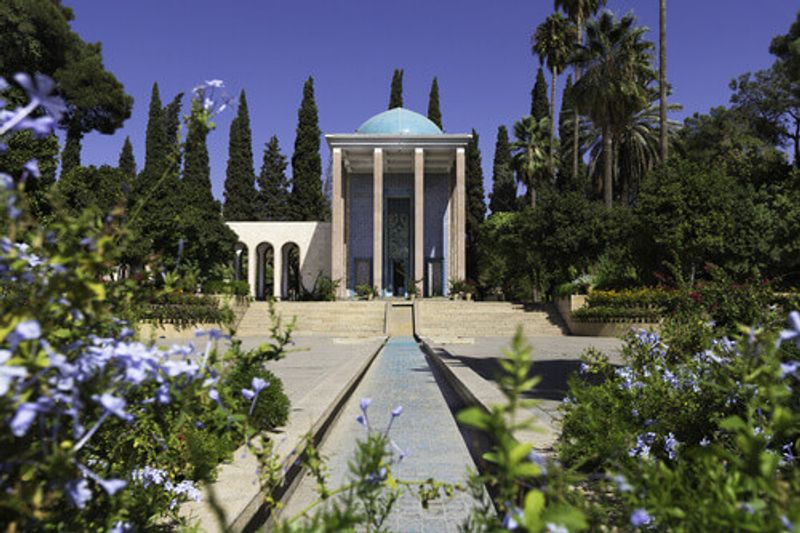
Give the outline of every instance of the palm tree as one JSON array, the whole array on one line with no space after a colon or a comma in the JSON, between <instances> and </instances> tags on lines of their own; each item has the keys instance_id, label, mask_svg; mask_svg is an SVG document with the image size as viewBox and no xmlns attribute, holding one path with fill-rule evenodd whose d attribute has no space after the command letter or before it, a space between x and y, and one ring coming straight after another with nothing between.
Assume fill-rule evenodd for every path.
<instances>
[{"instance_id":1,"label":"palm tree","mask_svg":"<svg viewBox=\"0 0 800 533\"><path fill-rule=\"evenodd\" d=\"M667 98L667 77L666 26L666 0L660 0L659 5L659 73L660 113L660 152L662 161L666 161L668 154L668 150L667 113L668 109Z\"/></svg>"},{"instance_id":2,"label":"palm tree","mask_svg":"<svg viewBox=\"0 0 800 533\"><path fill-rule=\"evenodd\" d=\"M596 127L602 130L604 154L612 154L614 135L623 131L632 116L647 105L649 95L647 86L655 78L650 53L654 45L643 38L648 29L635 26L635 19L631 13L618 20L612 13L606 12L586 26L587 43L576 51L574 62L584 68L584 76L573 86L573 94L579 110L590 118ZM604 157L604 199L607 207L611 207L613 202L613 157Z\"/></svg>"},{"instance_id":3,"label":"palm tree","mask_svg":"<svg viewBox=\"0 0 800 533\"><path fill-rule=\"evenodd\" d=\"M660 107L656 103L659 95L653 91L650 103L630 117L622 131L617 134L615 146L612 157L617 183L621 191L620 198L622 205L628 205L634 200L640 184L645 175L661 161L660 146ZM601 131L596 128L591 128L583 133L590 146L589 174L597 177L597 171L605 161L604 143ZM681 125L678 121L668 121L667 126L668 138L674 138ZM681 106L673 103L668 109L672 111L679 110Z\"/></svg>"},{"instance_id":4,"label":"palm tree","mask_svg":"<svg viewBox=\"0 0 800 533\"><path fill-rule=\"evenodd\" d=\"M552 81L551 86L550 113L551 130L550 139L550 151L554 153L555 135L555 124L556 88L558 75L564 70L574 50L574 44L577 33L575 28L562 14L557 12L548 17L542 24L538 26L532 38L532 51L539 56L540 63L547 65L551 72ZM555 178L555 167L551 166L551 173Z\"/></svg>"},{"instance_id":5,"label":"palm tree","mask_svg":"<svg viewBox=\"0 0 800 533\"><path fill-rule=\"evenodd\" d=\"M547 172L551 165L551 161L555 154L547 149L551 127L549 117L537 121L533 116L528 116L515 123L514 132L517 140L510 145L514 156L514 162L518 175L527 187L531 197L531 207L535 209L537 196L536 190L540 183L542 174Z\"/></svg>"},{"instance_id":6,"label":"palm tree","mask_svg":"<svg viewBox=\"0 0 800 533\"><path fill-rule=\"evenodd\" d=\"M583 45L584 27L586 22L589 18L597 13L600 8L606 6L607 0L554 0L554 10L562 9L574 24L577 31L576 44L579 47ZM580 119L577 108L574 108L573 146L572 155L573 176L578 177L580 152L579 145ZM580 67L576 66L575 71L575 82L577 83L581 77Z\"/></svg>"}]
</instances>

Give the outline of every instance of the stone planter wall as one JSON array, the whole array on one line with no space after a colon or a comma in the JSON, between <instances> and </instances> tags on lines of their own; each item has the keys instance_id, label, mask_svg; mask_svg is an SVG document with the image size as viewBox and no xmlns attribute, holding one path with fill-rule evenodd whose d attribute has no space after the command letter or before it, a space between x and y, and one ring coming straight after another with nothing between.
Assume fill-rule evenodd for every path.
<instances>
[{"instance_id":1,"label":"stone planter wall","mask_svg":"<svg viewBox=\"0 0 800 533\"><path fill-rule=\"evenodd\" d=\"M632 322L586 322L573 320L572 316L572 312L582 307L586 304L587 295L572 295L559 298L556 302L557 309L572 335L583 336L612 337L622 337L633 328L638 329L658 329L660 324L654 323Z\"/></svg>"}]
</instances>

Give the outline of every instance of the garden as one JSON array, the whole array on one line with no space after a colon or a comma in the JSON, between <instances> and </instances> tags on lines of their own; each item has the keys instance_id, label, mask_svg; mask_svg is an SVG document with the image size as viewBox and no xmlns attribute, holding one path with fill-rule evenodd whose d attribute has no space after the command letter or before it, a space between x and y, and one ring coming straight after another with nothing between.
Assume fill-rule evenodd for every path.
<instances>
[{"instance_id":1,"label":"garden","mask_svg":"<svg viewBox=\"0 0 800 533\"><path fill-rule=\"evenodd\" d=\"M504 402L486 409L466 407L456 414L461 427L482 435L485 448L467 484L400 479L392 472L407 456L390 434L404 407L392 409L387 427L372 426L368 398L360 400L359 434L347 484L329 487L325 458L309 435L298 464L316 480L319 500L295 517L280 516L281 503L271 497L285 480L272 452L276 430L287 424L291 408L281 380L265 366L288 356L294 325L271 311L268 342L247 350L235 335L238 308L249 305L250 287L230 267L236 241L225 220L324 220L326 216L313 79L304 84L290 184L276 136L266 145L262 172L256 177L246 96L242 90L231 134L224 203L212 195L208 140L217 116L234 102L219 79L192 88L188 113L181 117L182 93L164 107L157 83L151 92L144 167L137 171L129 138L115 167L81 165L81 138L90 132L113 133L131 116L132 98L103 64L101 46L84 42L71 28L72 10L55 1L14 2L0 8L0 492L0 527L7 531L160 531L197 529L180 511L183 503L201 500L223 465L246 453L259 458L258 480L275 531L380 531L403 494L414 494L425 509L458 493L473 497L466 531L795 531L800 525L800 138L800 17L770 44L773 66L733 80L731 104L688 117L683 125L667 121L667 71L654 69L654 48L632 14L619 17L599 9L605 2L563 1L534 33L533 51L552 74L550 98L541 68L529 115L514 124L512 142L504 125L498 131L488 218L476 135L468 150L467 280L448 280L454 297L468 300L498 298L539 303L581 295L586 303L569 315L575 322L633 324L624 338L621 366L593 348L586 351L561 405L561 437L552 453L541 454L518 436L537 427L530 395L539 382L531 348L520 330L502 356L496 381ZM144 329L163 326L198 330L190 343L154 343ZM301 298L332 301L339 282L321 274ZM555 121L556 81L567 68L583 73L562 90L562 112ZM228 522L212 489L209 502L224 530ZM372 299L377 291L368 284L357 287L358 298ZM430 113L441 122L437 85Z\"/></svg>"}]
</instances>

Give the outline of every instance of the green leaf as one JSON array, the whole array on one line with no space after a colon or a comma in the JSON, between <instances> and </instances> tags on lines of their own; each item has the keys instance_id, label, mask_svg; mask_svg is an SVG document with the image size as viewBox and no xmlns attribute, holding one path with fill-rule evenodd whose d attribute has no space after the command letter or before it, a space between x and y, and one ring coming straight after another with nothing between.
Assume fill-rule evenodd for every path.
<instances>
[{"instance_id":1,"label":"green leaf","mask_svg":"<svg viewBox=\"0 0 800 533\"><path fill-rule=\"evenodd\" d=\"M458 421L463 424L478 429L484 430L488 429L487 419L488 415L481 409L477 407L470 407L458 413L457 418Z\"/></svg>"},{"instance_id":2,"label":"green leaf","mask_svg":"<svg viewBox=\"0 0 800 533\"><path fill-rule=\"evenodd\" d=\"M525 498L524 509L524 515L523 515L526 528L529 531L539 531L542 527L543 522L541 516L542 510L544 509L545 501L544 494L540 491L535 489L530 491L529 491Z\"/></svg>"}]
</instances>

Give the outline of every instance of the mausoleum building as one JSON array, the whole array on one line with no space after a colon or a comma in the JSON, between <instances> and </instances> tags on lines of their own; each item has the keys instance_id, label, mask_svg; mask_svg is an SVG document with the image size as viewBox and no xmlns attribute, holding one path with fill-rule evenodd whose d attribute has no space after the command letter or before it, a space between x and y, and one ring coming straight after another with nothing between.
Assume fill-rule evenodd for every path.
<instances>
[{"instance_id":1,"label":"mausoleum building","mask_svg":"<svg viewBox=\"0 0 800 533\"><path fill-rule=\"evenodd\" d=\"M414 286L421 297L447 295L449 279L464 279L466 267L465 246L466 227L465 148L471 137L467 134L446 134L426 117L404 108L394 108L370 118L353 133L324 135L331 151L331 223L305 222L233 222L229 225L240 236L240 250L246 249L248 259L248 278L253 296L263 297L264 275L267 270L260 248L267 242L273 249L273 296L288 298L286 283L288 276L284 250L286 243L296 244L299 250L299 277L306 288L311 289L317 276L321 274L338 281L337 298L344 299L354 296L358 286L371 286L383 297L403 296Z\"/></svg>"}]
</instances>

